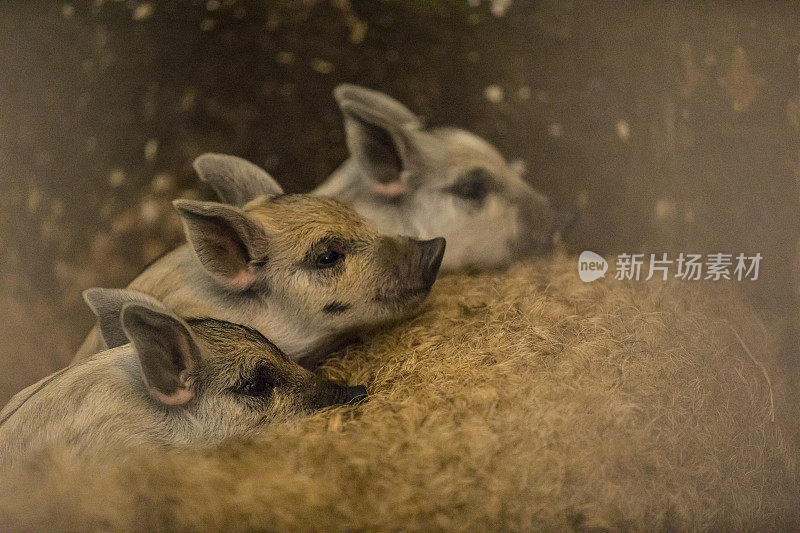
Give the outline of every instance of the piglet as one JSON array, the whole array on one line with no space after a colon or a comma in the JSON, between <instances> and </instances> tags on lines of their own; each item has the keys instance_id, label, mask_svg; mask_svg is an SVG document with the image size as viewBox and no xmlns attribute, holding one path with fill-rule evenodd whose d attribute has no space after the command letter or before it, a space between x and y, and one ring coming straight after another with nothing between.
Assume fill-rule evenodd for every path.
<instances>
[{"instance_id":1,"label":"piglet","mask_svg":"<svg viewBox=\"0 0 800 533\"><path fill-rule=\"evenodd\" d=\"M367 398L364 386L347 387L319 377L298 365L256 330L229 322L208 318L179 318L152 297L129 290L89 289L84 295L98 316L105 341L111 348L86 361L74 364L45 378L18 393L0 413L0 465L9 464L26 449L60 443L88 451L146 445L164 446L213 444L230 437L247 435L270 422L328 406L357 403Z\"/></svg>"}]
</instances>

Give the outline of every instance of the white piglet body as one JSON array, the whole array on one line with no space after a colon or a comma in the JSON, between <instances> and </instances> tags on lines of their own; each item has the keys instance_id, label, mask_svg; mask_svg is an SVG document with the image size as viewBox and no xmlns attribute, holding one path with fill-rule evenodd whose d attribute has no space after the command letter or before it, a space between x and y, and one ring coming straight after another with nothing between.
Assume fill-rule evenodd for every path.
<instances>
[{"instance_id":1,"label":"white piglet body","mask_svg":"<svg viewBox=\"0 0 800 533\"><path fill-rule=\"evenodd\" d=\"M254 329L211 318L181 319L151 297L130 290L90 289L85 297L97 314L104 340L111 348L53 374L15 395L0 413L0 465L10 464L29 451L55 444L87 453L141 446L198 446L216 443L227 438L245 436L262 428L268 423L319 408L359 401L367 395L365 387L346 387L321 378L302 368Z\"/></svg>"}]
</instances>

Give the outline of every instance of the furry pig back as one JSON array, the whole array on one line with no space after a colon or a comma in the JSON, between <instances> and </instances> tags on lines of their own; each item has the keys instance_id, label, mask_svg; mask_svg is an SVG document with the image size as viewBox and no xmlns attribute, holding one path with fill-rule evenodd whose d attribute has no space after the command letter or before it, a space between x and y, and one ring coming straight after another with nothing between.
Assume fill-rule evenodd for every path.
<instances>
[{"instance_id":1,"label":"furry pig back","mask_svg":"<svg viewBox=\"0 0 800 533\"><path fill-rule=\"evenodd\" d=\"M797 427L797 395L778 368L774 339L759 318L722 284L600 281L586 285L577 279L574 258L557 258L513 266L507 273L442 278L422 315L327 364L328 377L370 384L371 400L355 410L322 412L300 422L273 425L254 441L228 443L206 453L169 452L159 455L91 459L90 465L57 449L13 471L0 473L0 529L40 529L56 523L64 529L343 530L503 530L615 528L640 530L671 529L779 529L799 526L797 449L789 428Z\"/></svg>"}]
</instances>

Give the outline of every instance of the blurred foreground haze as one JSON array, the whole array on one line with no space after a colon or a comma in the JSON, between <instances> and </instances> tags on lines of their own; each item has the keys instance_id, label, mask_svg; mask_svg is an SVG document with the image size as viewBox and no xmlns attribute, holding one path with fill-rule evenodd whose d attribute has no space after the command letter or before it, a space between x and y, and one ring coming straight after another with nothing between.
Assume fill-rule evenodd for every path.
<instances>
[{"instance_id":1,"label":"blurred foreground haze","mask_svg":"<svg viewBox=\"0 0 800 533\"><path fill-rule=\"evenodd\" d=\"M759 282L740 282L749 299L771 319L794 321L797 316L797 265L800 218L800 106L798 81L800 10L796 3L630 3L411 1L251 2L222 0L166 2L116 1L35 2L4 0L0 5L0 301L6 317L0 324L0 404L22 387L67 363L93 321L79 294L89 286L125 286L147 263L182 240L181 228L169 202L177 196L212 198L210 191L197 183L190 166L195 156L207 151L237 154L263 166L290 192L306 192L323 181L346 157L341 117L330 92L339 83L350 82L381 90L403 102L433 125L453 125L470 129L497 145L507 158L526 161L529 181L560 205L580 210L581 220L566 238L569 250L606 253L719 252L763 254Z\"/></svg>"}]
</instances>

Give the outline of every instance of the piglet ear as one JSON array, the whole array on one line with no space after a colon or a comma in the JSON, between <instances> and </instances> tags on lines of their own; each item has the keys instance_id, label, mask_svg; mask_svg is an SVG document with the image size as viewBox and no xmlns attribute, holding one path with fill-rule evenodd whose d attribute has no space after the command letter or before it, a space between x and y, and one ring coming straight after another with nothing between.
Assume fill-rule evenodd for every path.
<instances>
[{"instance_id":1,"label":"piglet ear","mask_svg":"<svg viewBox=\"0 0 800 533\"><path fill-rule=\"evenodd\" d=\"M145 383L152 397L167 405L183 405L193 398L194 394L187 381L189 375L198 368L201 362L200 351L186 323L171 313L139 303L128 303L123 306L121 322L126 335L135 348L138 354Z\"/></svg>"},{"instance_id":2,"label":"piglet ear","mask_svg":"<svg viewBox=\"0 0 800 533\"><path fill-rule=\"evenodd\" d=\"M344 115L347 143L350 153L367 179L367 183L376 193L389 197L399 197L411 191L412 184L409 179L410 169L419 150L416 133L422 126L422 121L402 104L382 93L353 85L343 84L334 89L334 95Z\"/></svg>"},{"instance_id":3,"label":"piglet ear","mask_svg":"<svg viewBox=\"0 0 800 533\"><path fill-rule=\"evenodd\" d=\"M122 329L121 318L122 307L127 303L132 302L142 303L155 308L161 308L162 304L150 296L133 290L123 289L90 288L83 292L83 298L96 316L104 340L109 348L114 348L130 342Z\"/></svg>"},{"instance_id":4,"label":"piglet ear","mask_svg":"<svg viewBox=\"0 0 800 533\"><path fill-rule=\"evenodd\" d=\"M186 236L203 267L222 285L230 290L245 291L258 281L258 269L260 262L266 258L267 248L267 237L262 226L237 207L213 202L206 202L181 199L172 202L183 219Z\"/></svg>"},{"instance_id":5,"label":"piglet ear","mask_svg":"<svg viewBox=\"0 0 800 533\"><path fill-rule=\"evenodd\" d=\"M283 193L281 186L263 169L248 161L235 156L212 153L207 153L195 158L193 165L200 179L208 183L212 187L223 202L232 205L241 207L248 202L260 196L275 196Z\"/></svg>"},{"instance_id":6,"label":"piglet ear","mask_svg":"<svg viewBox=\"0 0 800 533\"><path fill-rule=\"evenodd\" d=\"M370 115L385 125L403 126L414 129L422 128L422 120L400 102L381 92L351 84L340 84L334 90L334 97L346 115L350 110Z\"/></svg>"}]
</instances>

